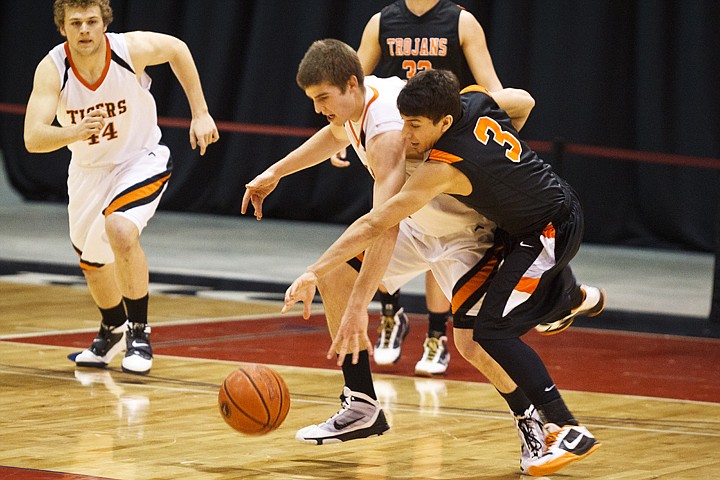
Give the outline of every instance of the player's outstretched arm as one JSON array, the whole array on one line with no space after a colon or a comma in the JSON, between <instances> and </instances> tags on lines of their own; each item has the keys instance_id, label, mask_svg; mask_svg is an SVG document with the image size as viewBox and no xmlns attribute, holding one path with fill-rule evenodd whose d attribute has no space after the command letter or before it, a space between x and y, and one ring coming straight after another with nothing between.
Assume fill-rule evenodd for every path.
<instances>
[{"instance_id":1,"label":"player's outstretched arm","mask_svg":"<svg viewBox=\"0 0 720 480\"><path fill-rule=\"evenodd\" d=\"M214 121L209 113L196 66L190 51L185 42L173 36L152 32L139 32L127 32L126 37L130 54L138 75L142 74L147 66L169 63L171 68L185 92L191 111L192 117L189 135L190 144L193 149L199 147L202 156L209 145L219 140L219 134Z\"/></svg>"},{"instance_id":2,"label":"player's outstretched arm","mask_svg":"<svg viewBox=\"0 0 720 480\"><path fill-rule=\"evenodd\" d=\"M244 194L241 209L242 215L247 212L248 206L252 203L256 217L259 221L262 217L262 207L264 200L276 187L280 180L284 177L299 171L316 165L324 161L332 154L350 145L343 127L337 127L329 124L317 132L299 147L291 152L286 156L272 165L246 185L246 190Z\"/></svg>"}]
</instances>

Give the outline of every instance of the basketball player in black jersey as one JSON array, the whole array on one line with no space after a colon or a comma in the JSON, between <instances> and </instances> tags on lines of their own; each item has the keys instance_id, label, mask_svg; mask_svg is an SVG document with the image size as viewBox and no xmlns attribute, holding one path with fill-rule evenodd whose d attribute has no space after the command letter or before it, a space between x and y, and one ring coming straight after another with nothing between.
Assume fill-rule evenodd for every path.
<instances>
[{"instance_id":1,"label":"basketball player in black jersey","mask_svg":"<svg viewBox=\"0 0 720 480\"><path fill-rule=\"evenodd\" d=\"M420 71L435 68L450 70L460 79L461 87L473 84L481 85L491 91L502 89L502 85L494 69L482 27L472 14L449 0L397 0L374 15L366 25L358 52L365 73L385 77L396 76L407 80ZM428 332L424 341L422 358L415 364L415 374L421 376L444 375L451 359L446 334L446 326L450 316L450 304L430 272L426 275L426 304L428 311ZM382 308L382 318L374 353L374 361L380 365L391 364L399 359L403 342L409 330L409 324L399 301L399 290L391 294L380 287L380 300Z\"/></svg>"},{"instance_id":2,"label":"basketball player in black jersey","mask_svg":"<svg viewBox=\"0 0 720 480\"><path fill-rule=\"evenodd\" d=\"M504 233L502 242L495 243L504 250L502 263L498 263L484 292L484 300L477 317L455 316L455 328L473 328L473 338L511 377L539 411L546 433L544 454L522 469L534 476L549 475L595 451L600 445L591 433L573 417L539 356L519 338L530 330L549 323L565 329L577 315L598 315L606 302L604 291L577 283L568 264L580 247L584 223L582 209L575 192L517 135L534 105L532 97L524 90L506 89L491 94L481 87L469 87L460 96L457 78L448 71L430 70L414 76L398 96L398 106L405 123L403 131L412 152L429 152L428 160L416 169L398 194L354 223L286 292L286 308L300 300L309 305L314 295L316 278L365 249L379 235L419 209L438 194L450 194L495 222ZM370 341L357 325L341 324L332 346L342 355ZM460 278L452 292L467 287Z\"/></svg>"}]
</instances>

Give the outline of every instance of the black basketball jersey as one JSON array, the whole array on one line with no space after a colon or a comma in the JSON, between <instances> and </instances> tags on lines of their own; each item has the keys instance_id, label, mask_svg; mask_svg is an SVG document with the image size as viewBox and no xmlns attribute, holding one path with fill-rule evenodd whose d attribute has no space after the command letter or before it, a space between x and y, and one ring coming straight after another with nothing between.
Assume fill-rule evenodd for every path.
<instances>
[{"instance_id":1,"label":"black basketball jersey","mask_svg":"<svg viewBox=\"0 0 720 480\"><path fill-rule=\"evenodd\" d=\"M476 83L466 61L459 39L459 18L462 8L448 0L441 0L429 11L418 17L408 9L404 0L398 0L384 8L381 12L379 27L379 42L382 53L381 58L375 72L377 76L384 77L396 76L406 79L411 78L416 72L433 68L450 70L457 75L462 87Z\"/></svg>"},{"instance_id":2,"label":"black basketball jersey","mask_svg":"<svg viewBox=\"0 0 720 480\"><path fill-rule=\"evenodd\" d=\"M509 117L482 88L476 86L468 88L461 96L463 108L462 114L445 133L430 152L429 159L446 162L460 170L471 182L474 191L468 196L454 195L457 199L473 208L495 222L498 226L512 235L518 235L541 230L565 211L564 202L565 196L563 182L541 158L520 138Z\"/></svg>"}]
</instances>

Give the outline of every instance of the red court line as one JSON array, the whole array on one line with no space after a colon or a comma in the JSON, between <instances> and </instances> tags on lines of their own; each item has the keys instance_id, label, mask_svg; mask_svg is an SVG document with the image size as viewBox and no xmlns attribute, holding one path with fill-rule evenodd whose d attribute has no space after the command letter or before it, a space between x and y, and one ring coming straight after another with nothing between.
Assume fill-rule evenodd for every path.
<instances>
[{"instance_id":1,"label":"red court line","mask_svg":"<svg viewBox=\"0 0 720 480\"><path fill-rule=\"evenodd\" d=\"M575 328L552 337L543 337L533 332L523 337L542 357L558 386L562 389L714 402L720 402L720 340ZM291 317L279 317L274 319L244 320L170 326L154 325L152 335L153 349L156 354L257 363L336 369L334 362L326 359L325 354L330 345L323 315L315 315L308 321ZM415 362L420 359L427 326L423 316L411 315L411 331L403 347L403 358L395 365L388 367L373 366L373 372L412 376ZM93 333L40 336L11 340L16 342L85 348L91 343ZM451 347L452 358L446 379L487 382L484 378ZM372 316L371 325L379 325L378 316Z\"/></svg>"},{"instance_id":2,"label":"red court line","mask_svg":"<svg viewBox=\"0 0 720 480\"><path fill-rule=\"evenodd\" d=\"M14 467L0 466L0 480L111 480L104 477L89 476L83 475L66 473L50 471L25 468L18 468Z\"/></svg>"}]
</instances>

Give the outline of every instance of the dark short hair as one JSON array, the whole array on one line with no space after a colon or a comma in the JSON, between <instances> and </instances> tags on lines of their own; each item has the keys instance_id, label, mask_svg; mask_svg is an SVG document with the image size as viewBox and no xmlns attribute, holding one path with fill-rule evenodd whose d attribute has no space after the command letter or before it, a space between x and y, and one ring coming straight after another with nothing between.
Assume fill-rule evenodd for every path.
<instances>
[{"instance_id":1,"label":"dark short hair","mask_svg":"<svg viewBox=\"0 0 720 480\"><path fill-rule=\"evenodd\" d=\"M348 45L338 40L332 39L317 40L310 46L299 65L296 79L298 86L304 90L311 86L327 83L338 87L344 92L348 81L354 75L362 86L364 81L364 73L357 53Z\"/></svg>"},{"instance_id":2,"label":"dark short hair","mask_svg":"<svg viewBox=\"0 0 720 480\"><path fill-rule=\"evenodd\" d=\"M110 4L110 0L55 0L53 8L54 12L54 21L59 32L64 25L66 8L87 8L97 6L100 8L103 22L106 27L113 21L113 13Z\"/></svg>"},{"instance_id":3,"label":"dark short hair","mask_svg":"<svg viewBox=\"0 0 720 480\"><path fill-rule=\"evenodd\" d=\"M457 78L452 72L445 70L433 69L420 72L410 79L398 95L397 102L400 113L405 116L422 116L428 118L436 123L447 115L451 115L457 120L461 114L462 108L460 97L460 86Z\"/></svg>"}]
</instances>

